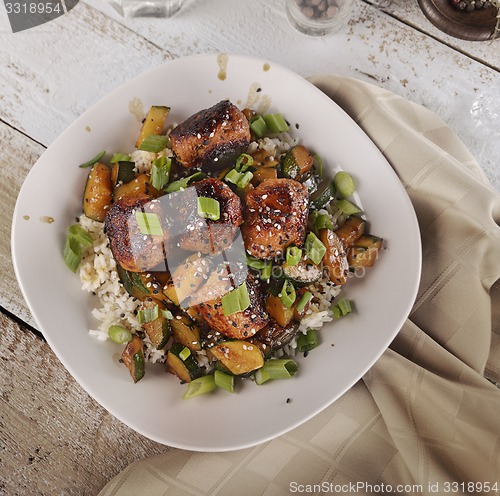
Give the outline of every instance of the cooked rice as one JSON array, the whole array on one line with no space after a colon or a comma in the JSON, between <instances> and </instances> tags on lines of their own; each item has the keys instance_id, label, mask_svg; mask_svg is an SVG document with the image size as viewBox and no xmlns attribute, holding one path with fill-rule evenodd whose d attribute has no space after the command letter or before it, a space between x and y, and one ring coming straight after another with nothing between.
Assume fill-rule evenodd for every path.
<instances>
[{"instance_id":1,"label":"cooked rice","mask_svg":"<svg viewBox=\"0 0 500 496\"><path fill-rule=\"evenodd\" d=\"M133 333L140 332L145 346L145 360L152 363L165 361L165 351L156 349L142 329L137 319L137 313L141 302L128 294L119 280L115 261L110 250L108 238L104 232L104 223L94 221L82 214L79 219L80 225L90 233L93 239L93 246L84 250L82 260L79 267L79 275L84 291L95 293L98 304L91 312L98 325L88 331L91 336L100 341L107 341L109 326L119 325L128 329ZM324 324L333 320L332 302L342 289L332 283L326 275L321 280L309 288L313 295L308 309L299 326L299 333L305 333L310 329L320 329ZM299 139L291 137L289 133L279 133L269 137L265 137L251 143L248 149L249 154L262 148L278 157L297 144ZM136 150L131 153L131 160L135 162L135 168L138 173L150 173L153 160L161 156L172 157L174 152L167 148L158 153ZM320 210L320 213L326 213L330 216L335 227L342 225L344 220L341 212L330 206L327 210ZM275 356L294 355L296 350L296 338L285 347L277 352ZM209 368L211 363L204 349L194 355L199 364ZM172 337L165 348L172 344Z\"/></svg>"}]
</instances>

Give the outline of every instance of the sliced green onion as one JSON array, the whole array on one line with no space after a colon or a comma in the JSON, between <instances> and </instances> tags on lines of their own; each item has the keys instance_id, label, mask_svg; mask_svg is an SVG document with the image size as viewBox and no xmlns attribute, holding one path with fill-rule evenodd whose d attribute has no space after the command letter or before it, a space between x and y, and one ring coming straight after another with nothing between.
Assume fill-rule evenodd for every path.
<instances>
[{"instance_id":1,"label":"sliced green onion","mask_svg":"<svg viewBox=\"0 0 500 496\"><path fill-rule=\"evenodd\" d=\"M171 165L172 162L171 159L164 156L162 156L152 161L151 175L150 180L153 187L159 190L163 189L169 181Z\"/></svg>"},{"instance_id":2,"label":"sliced green onion","mask_svg":"<svg viewBox=\"0 0 500 496\"><path fill-rule=\"evenodd\" d=\"M319 339L318 332L313 329L309 329L306 334L302 334L298 337L297 342L297 348L299 352L308 352L317 347L319 343Z\"/></svg>"},{"instance_id":3,"label":"sliced green onion","mask_svg":"<svg viewBox=\"0 0 500 496\"><path fill-rule=\"evenodd\" d=\"M315 228L318 230L324 229L328 229L333 230L334 228L332 221L329 215L327 214L317 214L315 220Z\"/></svg>"},{"instance_id":4,"label":"sliced green onion","mask_svg":"<svg viewBox=\"0 0 500 496\"><path fill-rule=\"evenodd\" d=\"M249 122L249 124L250 128L257 138L259 138L266 134L268 131L268 127L264 119L261 115L260 115L253 117Z\"/></svg>"},{"instance_id":5,"label":"sliced green onion","mask_svg":"<svg viewBox=\"0 0 500 496\"><path fill-rule=\"evenodd\" d=\"M108 330L108 335L111 340L119 344L124 344L130 342L132 339L132 333L127 329L121 326L117 325L112 325Z\"/></svg>"},{"instance_id":6,"label":"sliced green onion","mask_svg":"<svg viewBox=\"0 0 500 496\"><path fill-rule=\"evenodd\" d=\"M215 370L214 377L215 385L220 388L224 389L230 393L234 393L234 376L223 372L219 370Z\"/></svg>"},{"instance_id":7,"label":"sliced green onion","mask_svg":"<svg viewBox=\"0 0 500 496\"><path fill-rule=\"evenodd\" d=\"M140 324L143 324L152 322L158 318L159 316L159 307L160 306L156 305L154 307L142 309L137 312L137 318Z\"/></svg>"},{"instance_id":8,"label":"sliced green onion","mask_svg":"<svg viewBox=\"0 0 500 496\"><path fill-rule=\"evenodd\" d=\"M76 272L82 258L82 254L81 245L79 241L75 237L68 235L64 246L63 253L63 257L66 265L72 272Z\"/></svg>"},{"instance_id":9,"label":"sliced green onion","mask_svg":"<svg viewBox=\"0 0 500 496\"><path fill-rule=\"evenodd\" d=\"M243 189L246 187L253 177L253 173L249 171L245 172L239 172L235 169L231 169L225 176L225 180L226 180L234 184L239 188Z\"/></svg>"},{"instance_id":10,"label":"sliced green onion","mask_svg":"<svg viewBox=\"0 0 500 496\"><path fill-rule=\"evenodd\" d=\"M68 229L69 236L74 238L82 245L86 247L92 246L93 240L91 234L86 230L78 224L72 224Z\"/></svg>"},{"instance_id":11,"label":"sliced green onion","mask_svg":"<svg viewBox=\"0 0 500 496\"><path fill-rule=\"evenodd\" d=\"M206 375L193 380L189 383L186 391L183 396L183 399L188 399L204 394L211 392L216 388L215 380L213 375Z\"/></svg>"},{"instance_id":12,"label":"sliced green onion","mask_svg":"<svg viewBox=\"0 0 500 496\"><path fill-rule=\"evenodd\" d=\"M161 312L163 317L169 320L172 320L174 317L171 311L169 310L162 309Z\"/></svg>"},{"instance_id":13,"label":"sliced green onion","mask_svg":"<svg viewBox=\"0 0 500 496\"><path fill-rule=\"evenodd\" d=\"M289 266L294 266L298 264L302 256L302 250L299 248L295 246L289 246L286 251L286 264Z\"/></svg>"},{"instance_id":14,"label":"sliced green onion","mask_svg":"<svg viewBox=\"0 0 500 496\"><path fill-rule=\"evenodd\" d=\"M310 232L307 237L305 242L304 249L308 257L311 261L317 265L321 262L326 252L326 248L324 244L320 241L314 233Z\"/></svg>"},{"instance_id":15,"label":"sliced green onion","mask_svg":"<svg viewBox=\"0 0 500 496\"><path fill-rule=\"evenodd\" d=\"M104 156L106 152L104 151L102 151L92 159L84 163L79 165L80 168L87 168L92 166L96 163L100 161Z\"/></svg>"},{"instance_id":16,"label":"sliced green onion","mask_svg":"<svg viewBox=\"0 0 500 496\"><path fill-rule=\"evenodd\" d=\"M235 169L231 169L225 176L224 178L225 180L230 182L233 184L237 185L238 181L242 178L242 174Z\"/></svg>"},{"instance_id":17,"label":"sliced green onion","mask_svg":"<svg viewBox=\"0 0 500 496\"><path fill-rule=\"evenodd\" d=\"M333 314L334 318L338 319L342 317L343 316L341 311L339 307L337 306L333 306L332 309Z\"/></svg>"},{"instance_id":18,"label":"sliced green onion","mask_svg":"<svg viewBox=\"0 0 500 496\"><path fill-rule=\"evenodd\" d=\"M289 127L286 121L280 113L274 114L267 114L263 116L265 122L271 133L276 133L288 131Z\"/></svg>"},{"instance_id":19,"label":"sliced green onion","mask_svg":"<svg viewBox=\"0 0 500 496\"><path fill-rule=\"evenodd\" d=\"M345 198L350 196L354 193L356 188L355 183L353 179L350 174L344 171L340 171L335 174L333 181L337 191L340 195L340 196Z\"/></svg>"},{"instance_id":20,"label":"sliced green onion","mask_svg":"<svg viewBox=\"0 0 500 496\"><path fill-rule=\"evenodd\" d=\"M233 314L239 312L243 311L250 306L250 299L246 282L245 282L237 288L224 295L222 298L222 304L224 315L228 316Z\"/></svg>"},{"instance_id":21,"label":"sliced green onion","mask_svg":"<svg viewBox=\"0 0 500 496\"><path fill-rule=\"evenodd\" d=\"M332 308L333 313L335 318L339 318L349 314L352 312L352 306L350 301L346 298L342 298L338 300L338 301Z\"/></svg>"},{"instance_id":22,"label":"sliced green onion","mask_svg":"<svg viewBox=\"0 0 500 496\"><path fill-rule=\"evenodd\" d=\"M188 347L184 347L179 353L178 355L181 360L184 361L191 355L191 351Z\"/></svg>"},{"instance_id":23,"label":"sliced green onion","mask_svg":"<svg viewBox=\"0 0 500 496\"><path fill-rule=\"evenodd\" d=\"M249 171L248 171L244 173L240 179L237 184L238 188L243 189L249 184L253 177L253 173Z\"/></svg>"},{"instance_id":24,"label":"sliced green onion","mask_svg":"<svg viewBox=\"0 0 500 496\"><path fill-rule=\"evenodd\" d=\"M296 292L294 287L290 280L286 280L284 283L280 293L280 297L281 301L285 307L290 308L296 300Z\"/></svg>"},{"instance_id":25,"label":"sliced green onion","mask_svg":"<svg viewBox=\"0 0 500 496\"><path fill-rule=\"evenodd\" d=\"M363 212L356 205L348 201L348 200L343 199L335 202L335 206L341 211L347 215L353 215Z\"/></svg>"},{"instance_id":26,"label":"sliced green onion","mask_svg":"<svg viewBox=\"0 0 500 496\"><path fill-rule=\"evenodd\" d=\"M272 261L266 261L264 266L260 273L260 279L263 280L269 280L271 277L272 273L273 265Z\"/></svg>"},{"instance_id":27,"label":"sliced green onion","mask_svg":"<svg viewBox=\"0 0 500 496\"><path fill-rule=\"evenodd\" d=\"M256 384L260 385L271 379L284 379L292 377L298 372L298 366L296 362L290 359L272 359L264 363L263 367L257 370L254 375Z\"/></svg>"},{"instance_id":28,"label":"sliced green onion","mask_svg":"<svg viewBox=\"0 0 500 496\"><path fill-rule=\"evenodd\" d=\"M168 145L170 141L168 136L163 135L149 134L144 139L138 148L139 150L157 153L161 151Z\"/></svg>"},{"instance_id":29,"label":"sliced green onion","mask_svg":"<svg viewBox=\"0 0 500 496\"><path fill-rule=\"evenodd\" d=\"M169 184L166 189L166 193L170 193L174 192L179 191L188 187L191 183L203 179L207 175L201 172L197 172L192 175L181 179L180 179Z\"/></svg>"},{"instance_id":30,"label":"sliced green onion","mask_svg":"<svg viewBox=\"0 0 500 496\"><path fill-rule=\"evenodd\" d=\"M304 310L306 306L313 296L311 292L307 291L302 295L302 296L295 308L299 314Z\"/></svg>"},{"instance_id":31,"label":"sliced green onion","mask_svg":"<svg viewBox=\"0 0 500 496\"><path fill-rule=\"evenodd\" d=\"M320 156L316 154L313 157L313 168L317 176L322 177L323 175L323 162Z\"/></svg>"},{"instance_id":32,"label":"sliced green onion","mask_svg":"<svg viewBox=\"0 0 500 496\"><path fill-rule=\"evenodd\" d=\"M158 216L154 213L149 213L137 211L135 215L138 225L140 232L145 235L154 235L161 236L163 233Z\"/></svg>"},{"instance_id":33,"label":"sliced green onion","mask_svg":"<svg viewBox=\"0 0 500 496\"><path fill-rule=\"evenodd\" d=\"M132 160L130 155L128 155L120 153L115 153L110 160L110 163L112 164L123 161L127 162Z\"/></svg>"},{"instance_id":34,"label":"sliced green onion","mask_svg":"<svg viewBox=\"0 0 500 496\"><path fill-rule=\"evenodd\" d=\"M246 257L247 265L252 268L256 270L260 271L260 279L264 280L268 280L271 276L272 272L272 261L267 261L252 257L247 254Z\"/></svg>"},{"instance_id":35,"label":"sliced green onion","mask_svg":"<svg viewBox=\"0 0 500 496\"><path fill-rule=\"evenodd\" d=\"M220 219L220 202L212 198L206 197L197 197L197 212L200 217L216 221Z\"/></svg>"},{"instance_id":36,"label":"sliced green onion","mask_svg":"<svg viewBox=\"0 0 500 496\"><path fill-rule=\"evenodd\" d=\"M244 153L237 158L235 165L236 170L239 172L244 172L248 170L253 164L254 160L252 156L248 154Z\"/></svg>"},{"instance_id":37,"label":"sliced green onion","mask_svg":"<svg viewBox=\"0 0 500 496\"><path fill-rule=\"evenodd\" d=\"M246 257L246 261L248 266L257 270L261 270L265 267L267 262L264 260L260 260L262 259L255 258L247 254Z\"/></svg>"}]
</instances>

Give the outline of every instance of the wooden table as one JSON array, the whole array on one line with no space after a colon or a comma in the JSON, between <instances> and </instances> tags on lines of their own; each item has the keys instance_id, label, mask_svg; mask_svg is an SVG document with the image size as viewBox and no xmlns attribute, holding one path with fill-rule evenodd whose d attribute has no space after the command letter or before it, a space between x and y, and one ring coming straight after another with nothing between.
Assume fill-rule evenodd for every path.
<instances>
[{"instance_id":1,"label":"wooden table","mask_svg":"<svg viewBox=\"0 0 500 496\"><path fill-rule=\"evenodd\" d=\"M44 341L20 293L13 271L10 253L11 219L17 195L27 173L44 150L78 115L129 78L173 58L197 53L224 52L254 55L286 66L304 76L328 72L351 76L379 85L433 110L443 118L477 157L495 187L500 190L500 164L495 149L484 131L478 132L470 116L470 107L478 95L500 85L500 42L466 42L449 37L432 26L422 14L415 0L358 0L350 22L343 32L327 38L309 38L293 30L287 21L282 0L187 0L182 10L172 19L124 19L109 5L99 0L85 0L61 18L33 29L15 34L10 33L4 10L0 6L0 97L1 251L0 376L0 494L96 494L113 475L133 461L169 449L135 433L110 415L85 393L66 371Z\"/></svg>"}]
</instances>

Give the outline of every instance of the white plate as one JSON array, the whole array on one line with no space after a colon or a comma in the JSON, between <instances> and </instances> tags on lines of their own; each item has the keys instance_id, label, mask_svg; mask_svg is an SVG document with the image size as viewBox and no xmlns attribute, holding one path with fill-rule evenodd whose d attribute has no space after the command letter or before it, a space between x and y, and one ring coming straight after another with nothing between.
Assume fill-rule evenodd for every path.
<instances>
[{"instance_id":1,"label":"white plate","mask_svg":"<svg viewBox=\"0 0 500 496\"><path fill-rule=\"evenodd\" d=\"M420 276L421 254L419 231L413 208L397 176L373 143L339 107L306 80L273 63L240 56L229 56L226 79L220 78L220 56L202 55L171 61L128 82L88 110L55 140L30 171L18 198L13 220L12 249L15 269L23 294L40 329L63 364L89 394L118 419L147 437L170 446L199 451L223 451L249 447L273 438L294 428L323 410L346 391L370 368L396 335L408 314L415 298ZM329 169L341 168L351 172L358 182L358 192L370 223L370 231L385 238L387 247L375 267L362 279L350 281L345 293L355 301L357 312L322 329L322 344L307 357L298 357L301 372L294 378L257 386L248 380L234 396L223 391L186 401L181 398L185 389L177 379L161 370L148 370L143 380L134 385L125 369L116 359L122 347L111 342L101 343L90 337L87 330L95 325L90 312L94 304L93 296L81 291L78 277L65 267L61 254L67 228L81 212L81 196L87 173L77 166L102 150L113 151L131 150L141 125L129 109L129 103L135 98L141 99L145 111L153 104L172 106L169 122L180 122L194 112L227 98L242 107L248 103L249 96L258 98L253 108L269 105L269 111L281 111L289 121L303 143L319 154ZM45 216L53 217L56 221L49 225L39 219Z\"/></svg>"}]
</instances>

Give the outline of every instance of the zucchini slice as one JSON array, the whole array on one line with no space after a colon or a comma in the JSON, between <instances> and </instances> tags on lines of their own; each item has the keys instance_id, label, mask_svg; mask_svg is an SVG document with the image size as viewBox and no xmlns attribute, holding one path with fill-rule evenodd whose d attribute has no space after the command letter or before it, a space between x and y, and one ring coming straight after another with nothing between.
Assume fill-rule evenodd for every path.
<instances>
[{"instance_id":1,"label":"zucchini slice","mask_svg":"<svg viewBox=\"0 0 500 496\"><path fill-rule=\"evenodd\" d=\"M330 202L335 196L335 187L332 180L324 180L319 186L315 192L311 195L310 200L310 205L312 209L320 210L330 203Z\"/></svg>"},{"instance_id":2,"label":"zucchini slice","mask_svg":"<svg viewBox=\"0 0 500 496\"><path fill-rule=\"evenodd\" d=\"M200 351L201 347L200 332L198 326L186 315L179 315L174 317L170 322L173 333L176 341L182 344L188 348L195 351Z\"/></svg>"},{"instance_id":3,"label":"zucchini slice","mask_svg":"<svg viewBox=\"0 0 500 496\"><path fill-rule=\"evenodd\" d=\"M121 357L123 364L127 367L134 382L138 382L144 376L145 370L145 361L142 340L138 335L133 335L132 339L125 347L122 353Z\"/></svg>"},{"instance_id":4,"label":"zucchini slice","mask_svg":"<svg viewBox=\"0 0 500 496\"><path fill-rule=\"evenodd\" d=\"M362 236L365 230L365 221L359 217L352 216L339 228L335 232L342 242L346 249L355 244L358 239Z\"/></svg>"},{"instance_id":5,"label":"zucchini slice","mask_svg":"<svg viewBox=\"0 0 500 496\"><path fill-rule=\"evenodd\" d=\"M131 181L135 178L135 163L130 161L120 161L113 164L112 169L112 183L114 187L127 183Z\"/></svg>"},{"instance_id":6,"label":"zucchini slice","mask_svg":"<svg viewBox=\"0 0 500 496\"><path fill-rule=\"evenodd\" d=\"M354 245L349 248L347 255L348 262L350 267L356 269L360 268L371 267L375 264L383 245L383 240L377 237L368 235L364 235L359 238Z\"/></svg>"},{"instance_id":7,"label":"zucchini slice","mask_svg":"<svg viewBox=\"0 0 500 496\"><path fill-rule=\"evenodd\" d=\"M107 212L111 206L113 189L111 175L111 168L102 163L98 162L90 169L84 192L83 201L83 211L87 217L95 221L104 222Z\"/></svg>"},{"instance_id":8,"label":"zucchini slice","mask_svg":"<svg viewBox=\"0 0 500 496\"><path fill-rule=\"evenodd\" d=\"M204 280L203 276L207 276L210 271L210 265L205 257L198 257L198 252L190 256L181 264L176 268L172 274L172 281L165 286L163 294L176 305L180 305L184 300L195 292Z\"/></svg>"},{"instance_id":9,"label":"zucchini slice","mask_svg":"<svg viewBox=\"0 0 500 496\"><path fill-rule=\"evenodd\" d=\"M269 358L273 352L282 348L292 341L292 340L297 334L299 326L298 322L291 322L286 326L282 326L271 320L267 326L262 329L254 336L249 340L260 348L266 358Z\"/></svg>"},{"instance_id":10,"label":"zucchini slice","mask_svg":"<svg viewBox=\"0 0 500 496\"><path fill-rule=\"evenodd\" d=\"M278 177L277 169L275 168L264 167L260 167L253 172L252 184L255 186L268 179L277 179Z\"/></svg>"},{"instance_id":11,"label":"zucchini slice","mask_svg":"<svg viewBox=\"0 0 500 496\"><path fill-rule=\"evenodd\" d=\"M170 108L166 106L152 106L148 112L143 122L138 138L136 142L136 148L139 148L146 136L153 134L158 135L162 133L165 123L165 122L170 110Z\"/></svg>"},{"instance_id":12,"label":"zucchini slice","mask_svg":"<svg viewBox=\"0 0 500 496\"><path fill-rule=\"evenodd\" d=\"M261 367L264 363L263 355L259 347L247 341L239 340L233 341L225 341L212 347L211 351L214 357L222 363L232 374L237 375L248 373Z\"/></svg>"},{"instance_id":13,"label":"zucchini slice","mask_svg":"<svg viewBox=\"0 0 500 496\"><path fill-rule=\"evenodd\" d=\"M131 197L135 197L141 195L148 195L153 198L157 198L161 195L161 191L158 190L151 185L150 180L150 176L146 174L140 174L139 176L127 183L122 184L115 188L114 193L114 199L115 201L124 196Z\"/></svg>"},{"instance_id":14,"label":"zucchini slice","mask_svg":"<svg viewBox=\"0 0 500 496\"><path fill-rule=\"evenodd\" d=\"M340 238L332 231L328 229L321 229L319 232L319 238L326 248L326 252L323 259L323 267L328 271L328 275L331 281L338 285L342 285L346 283L348 278L349 268L346 254L346 250Z\"/></svg>"},{"instance_id":15,"label":"zucchini slice","mask_svg":"<svg viewBox=\"0 0 500 496\"><path fill-rule=\"evenodd\" d=\"M126 270L117 263L117 271L120 281L129 295L138 299L141 300L151 297L161 300L161 285L156 280L152 274L148 272L139 273L135 272L131 272Z\"/></svg>"},{"instance_id":16,"label":"zucchini slice","mask_svg":"<svg viewBox=\"0 0 500 496\"><path fill-rule=\"evenodd\" d=\"M255 151L250 154L254 160L253 166L258 169L263 167L266 168L274 168L279 166L279 162L276 158L274 154L267 150L263 148Z\"/></svg>"},{"instance_id":17,"label":"zucchini slice","mask_svg":"<svg viewBox=\"0 0 500 496\"><path fill-rule=\"evenodd\" d=\"M283 160L282 167L282 171L285 178L295 179L299 178L301 175L307 173L312 168L314 160L312 156L306 148L302 145L296 145L287 152Z\"/></svg>"},{"instance_id":18,"label":"zucchini slice","mask_svg":"<svg viewBox=\"0 0 500 496\"><path fill-rule=\"evenodd\" d=\"M320 267L307 260L301 259L298 264L291 266L287 265L286 263L282 265L283 272L286 278L292 281L296 285L300 286L310 284L319 281L323 275Z\"/></svg>"},{"instance_id":19,"label":"zucchini slice","mask_svg":"<svg viewBox=\"0 0 500 496\"><path fill-rule=\"evenodd\" d=\"M165 347L170 336L170 328L171 330L170 322L167 318L162 310L166 310L166 306L162 302L149 298L142 303L141 308L142 310L158 306L158 316L154 321L143 323L142 325L151 342L156 349L161 349Z\"/></svg>"},{"instance_id":20,"label":"zucchini slice","mask_svg":"<svg viewBox=\"0 0 500 496\"><path fill-rule=\"evenodd\" d=\"M280 326L286 327L291 321L293 317L294 311L293 307L288 308L284 305L279 296L276 296L269 294L266 299L266 310L274 319Z\"/></svg>"},{"instance_id":21,"label":"zucchini slice","mask_svg":"<svg viewBox=\"0 0 500 496\"><path fill-rule=\"evenodd\" d=\"M181 381L188 382L202 375L203 369L198 364L192 355L184 356L186 355L185 351L186 347L180 343L174 343L168 352L166 361L167 371L177 376Z\"/></svg>"}]
</instances>

